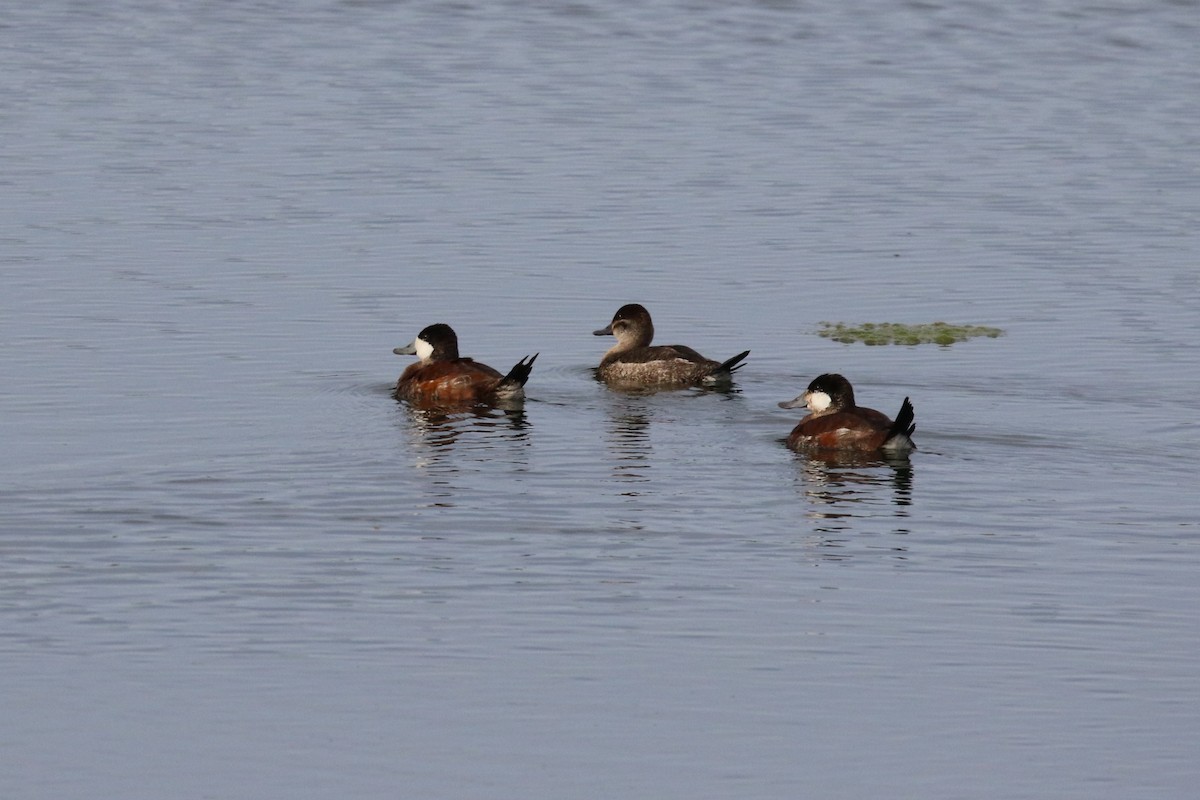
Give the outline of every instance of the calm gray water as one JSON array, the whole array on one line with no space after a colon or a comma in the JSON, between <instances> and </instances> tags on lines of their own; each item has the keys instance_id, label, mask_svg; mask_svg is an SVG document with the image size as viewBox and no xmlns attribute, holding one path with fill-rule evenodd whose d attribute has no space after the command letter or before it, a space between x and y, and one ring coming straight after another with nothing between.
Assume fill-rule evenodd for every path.
<instances>
[{"instance_id":1,"label":"calm gray water","mask_svg":"<svg viewBox=\"0 0 1200 800\"><path fill-rule=\"evenodd\" d=\"M1187 798L1200 778L1200 552L1200 399L1200 9L1195 2L754 3L424 2L79 3L56 0L9 7L0 28L0 271L0 673L0 796L15 798L993 798ZM894 414L906 394L916 405L920 449L907 464L829 464L792 455L781 443L798 416L775 407L824 370L846 373L864 404ZM387 392L408 359L390 353L437 320L456 326L465 352L501 369L540 350L524 413L429 417L399 406ZM633 300L651 308L661 340L688 343L713 358L753 350L735 391L623 396L590 376L607 343L589 334ZM943 348L840 345L816 336L819 321L942 321L1000 326L1007 335Z\"/></svg>"}]
</instances>

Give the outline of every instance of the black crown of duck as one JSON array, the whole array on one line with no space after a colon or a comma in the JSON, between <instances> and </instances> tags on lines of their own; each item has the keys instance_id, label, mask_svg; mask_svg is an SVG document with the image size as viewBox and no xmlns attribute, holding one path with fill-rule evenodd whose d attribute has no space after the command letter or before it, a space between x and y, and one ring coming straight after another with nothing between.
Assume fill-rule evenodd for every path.
<instances>
[{"instance_id":1,"label":"black crown of duck","mask_svg":"<svg viewBox=\"0 0 1200 800\"><path fill-rule=\"evenodd\" d=\"M892 453L905 453L916 448L910 436L915 430L913 406L906 396L894 422L881 412L856 405L852 386L847 379L838 374L826 373L813 380L804 393L792 400L778 403L781 408L807 407L812 412L798 423L787 438L787 447L799 451L821 449L865 452L882 451Z\"/></svg>"},{"instance_id":2,"label":"black crown of duck","mask_svg":"<svg viewBox=\"0 0 1200 800\"><path fill-rule=\"evenodd\" d=\"M640 304L627 304L619 309L608 326L593 333L598 336L613 335L618 342L602 357L596 376L610 385L626 387L676 387L727 382L750 352L745 350L722 363L706 358L692 348L681 345L652 345L654 328L649 312Z\"/></svg>"},{"instance_id":3,"label":"black crown of duck","mask_svg":"<svg viewBox=\"0 0 1200 800\"><path fill-rule=\"evenodd\" d=\"M393 352L399 355L417 355L419 360L405 369L398 381L394 393L397 398L423 407L454 407L503 404L524 399L524 387L538 354L522 358L505 376L489 366L459 355L457 335L449 325L438 323L424 328L410 345L395 348Z\"/></svg>"}]
</instances>

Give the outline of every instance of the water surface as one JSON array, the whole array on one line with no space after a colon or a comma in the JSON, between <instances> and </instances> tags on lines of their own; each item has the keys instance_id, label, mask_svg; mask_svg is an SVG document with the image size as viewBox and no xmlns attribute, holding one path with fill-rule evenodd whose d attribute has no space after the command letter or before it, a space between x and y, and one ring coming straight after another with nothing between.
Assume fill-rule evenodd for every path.
<instances>
[{"instance_id":1,"label":"water surface","mask_svg":"<svg viewBox=\"0 0 1200 800\"><path fill-rule=\"evenodd\" d=\"M1194 3L691 4L315 2L181 5L40 3L12 10L0 31L4 228L0 235L0 439L0 658L6 719L0 790L5 797L645 797L1188 798L1197 773L1197 402L1200 32ZM916 404L919 449L907 462L829 462L790 454L781 443L797 417L776 407L825 370L848 375L862 403L893 415L906 395ZM408 360L390 352L438 320L455 326L464 352L500 369L540 351L523 411L438 416L397 405L388 390ZM752 349L733 391L610 392L590 374L607 344L592 335L626 301L649 306L662 342L683 342L716 359ZM819 321L944 321L1002 327L1006 335L942 348L842 346L816 336Z\"/></svg>"}]
</instances>

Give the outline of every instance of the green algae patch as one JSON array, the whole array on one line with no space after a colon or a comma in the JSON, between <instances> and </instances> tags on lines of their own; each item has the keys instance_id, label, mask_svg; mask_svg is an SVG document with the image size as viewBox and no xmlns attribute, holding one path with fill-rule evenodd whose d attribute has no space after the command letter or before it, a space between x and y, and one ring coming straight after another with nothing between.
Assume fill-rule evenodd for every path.
<instances>
[{"instance_id":1,"label":"green algae patch","mask_svg":"<svg viewBox=\"0 0 1200 800\"><path fill-rule=\"evenodd\" d=\"M1004 333L998 328L938 322L914 325L897 323L865 323L853 326L842 323L821 322L818 334L823 337L844 343L860 342L869 346L894 344L903 345L936 344L940 346L947 346L976 337L996 338Z\"/></svg>"}]
</instances>

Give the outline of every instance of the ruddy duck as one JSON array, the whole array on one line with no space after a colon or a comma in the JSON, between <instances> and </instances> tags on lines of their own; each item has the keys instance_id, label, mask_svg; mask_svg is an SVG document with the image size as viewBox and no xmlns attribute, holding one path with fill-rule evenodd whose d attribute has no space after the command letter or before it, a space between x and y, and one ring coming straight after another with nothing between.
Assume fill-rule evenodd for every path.
<instances>
[{"instance_id":1,"label":"ruddy duck","mask_svg":"<svg viewBox=\"0 0 1200 800\"><path fill-rule=\"evenodd\" d=\"M691 385L727 382L750 351L744 351L722 363L707 359L692 348L680 345L651 345L654 334L654 328L649 312L640 304L628 304L619 309L608 326L593 333L598 336L614 335L618 342L604 355L596 375L610 385L654 387L679 387Z\"/></svg>"},{"instance_id":2,"label":"ruddy duck","mask_svg":"<svg viewBox=\"0 0 1200 800\"><path fill-rule=\"evenodd\" d=\"M805 392L793 400L780 402L779 406L786 409L805 406L812 412L792 430L787 440L787 446L793 450L826 449L865 452L881 450L893 453L903 453L917 448L910 437L915 429L913 407L906 396L895 422L877 410L856 406L851 384L840 374L823 374L812 381Z\"/></svg>"},{"instance_id":3,"label":"ruddy duck","mask_svg":"<svg viewBox=\"0 0 1200 800\"><path fill-rule=\"evenodd\" d=\"M397 398L422 406L458 406L491 405L524 399L524 387L538 354L521 359L505 376L491 367L459 355L457 337L451 326L438 323L424 328L410 345L395 348L393 352L399 355L418 355L419 361L407 367L398 380L394 393Z\"/></svg>"}]
</instances>

